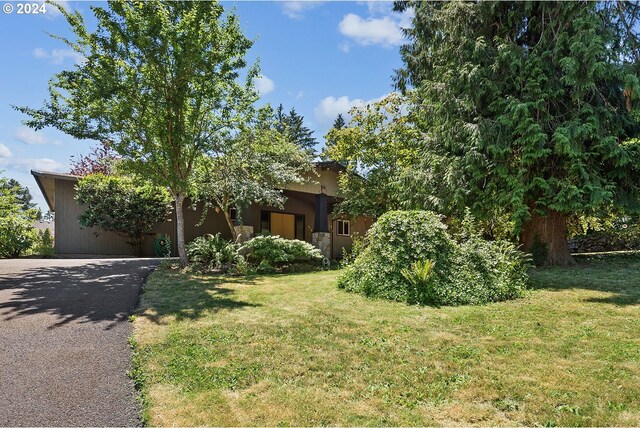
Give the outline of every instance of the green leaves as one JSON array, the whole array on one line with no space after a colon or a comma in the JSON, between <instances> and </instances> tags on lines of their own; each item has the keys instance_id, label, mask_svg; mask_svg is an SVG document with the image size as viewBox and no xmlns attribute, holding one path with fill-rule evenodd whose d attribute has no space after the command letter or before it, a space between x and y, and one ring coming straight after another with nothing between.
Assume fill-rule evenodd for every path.
<instances>
[{"instance_id":1,"label":"green leaves","mask_svg":"<svg viewBox=\"0 0 640 428\"><path fill-rule=\"evenodd\" d=\"M252 82L259 72L257 66L247 68L247 82L241 83L240 74L247 66L245 55L254 43L243 35L238 19L233 12L225 12L219 3L211 1L152 1L138 2L116 0L108 2L108 8L90 6L96 20L95 31L89 32L79 12L71 14L60 8L75 35L75 40L56 37L87 58L82 64L54 75L49 84L50 97L41 108L15 107L30 117L25 124L38 129L51 126L77 138L105 141L122 157L121 165L129 171L149 179L156 185L169 188L175 199L181 201L191 188L195 166L199 159L215 152L218 145L235 135L255 113L253 105L258 97ZM183 235L180 227L177 243L182 265L186 264ZM181 210L177 210L178 224L182 225Z\"/></svg>"},{"instance_id":2,"label":"green leaves","mask_svg":"<svg viewBox=\"0 0 640 428\"><path fill-rule=\"evenodd\" d=\"M0 257L18 257L25 251L29 249L36 240L38 236L32 222L36 219L37 211L32 208L31 197L25 187L22 187L17 181L0 177Z\"/></svg>"},{"instance_id":3,"label":"green leaves","mask_svg":"<svg viewBox=\"0 0 640 428\"><path fill-rule=\"evenodd\" d=\"M258 116L264 118L248 123L238 135L220 142L212 156L199 158L196 168L192 193L193 199L202 202L208 207L218 208L227 214L230 208L238 208L238 220L242 222L241 209L255 203L278 207L282 206L285 200L282 190L286 184L302 183L307 180L312 170L311 155L278 131L268 114ZM229 223L233 237L235 232Z\"/></svg>"},{"instance_id":4,"label":"green leaves","mask_svg":"<svg viewBox=\"0 0 640 428\"><path fill-rule=\"evenodd\" d=\"M151 231L156 224L166 220L172 209L170 194L165 189L127 177L111 176L95 174L82 178L76 187L76 200L83 206L84 210L77 218L82 227L95 227L100 230L113 232L128 238L128 243L134 247L140 256L145 234Z\"/></svg>"},{"instance_id":5,"label":"green leaves","mask_svg":"<svg viewBox=\"0 0 640 428\"><path fill-rule=\"evenodd\" d=\"M338 278L338 287L374 297L380 297L415 304L452 305L479 304L513 298L520 295L526 286L527 278L525 261L512 243L501 241L483 241L476 232L471 218L465 219L464 230L458 243L450 236L440 218L431 211L411 211L390 211L381 216L366 235L368 244L355 260L344 269Z\"/></svg>"},{"instance_id":6,"label":"green leaves","mask_svg":"<svg viewBox=\"0 0 640 428\"><path fill-rule=\"evenodd\" d=\"M466 205L473 207L475 214L483 218L498 209L508 210L518 225L529 220L530 206L549 207L568 214L593 209L596 203L605 205L613 201L616 187L627 195L638 194L638 185L618 178L633 175L629 152L623 142L640 131L636 115L628 108L636 100L637 73L629 68L624 53L630 48L618 42L626 36L611 4L581 3L502 3L480 2L461 5L457 2L430 3L417 1L399 5L400 9L411 6L416 10L413 27L408 30L412 42L401 49L406 67L398 76L407 78L416 87L410 110L418 120L411 120L421 131L424 150L432 154L419 167L437 174L448 189L432 188L435 197L442 192L457 194L444 213L461 213ZM441 158L444 162L434 169L433 158Z\"/></svg>"}]
</instances>

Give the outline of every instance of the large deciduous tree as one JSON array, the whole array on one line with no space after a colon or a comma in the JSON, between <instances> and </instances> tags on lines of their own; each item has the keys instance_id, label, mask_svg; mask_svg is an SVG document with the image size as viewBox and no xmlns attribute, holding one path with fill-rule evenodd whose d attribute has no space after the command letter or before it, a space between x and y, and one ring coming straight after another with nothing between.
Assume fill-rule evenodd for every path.
<instances>
[{"instance_id":1,"label":"large deciduous tree","mask_svg":"<svg viewBox=\"0 0 640 428\"><path fill-rule=\"evenodd\" d=\"M257 98L252 82L258 72L257 66L247 68L245 84L239 82L239 73L247 67L245 55L253 43L243 35L236 15L224 9L216 2L176 1L119 1L109 1L108 8L90 6L97 20L95 32L88 30L79 12L69 13L60 7L78 40L63 40L87 59L73 69L56 74L50 82L50 97L40 109L21 107L17 109L32 116L25 124L37 129L52 126L78 138L106 141L122 158L122 164L157 185L169 188L175 203L177 223L177 245L181 264L186 265L188 261L185 249L183 205L190 188L196 161L211 150L213 146L229 137Z\"/></svg>"},{"instance_id":2,"label":"large deciduous tree","mask_svg":"<svg viewBox=\"0 0 640 428\"><path fill-rule=\"evenodd\" d=\"M637 145L633 140L639 133L638 114L637 37L621 17L629 17L633 10L615 3L577 2L439 2L404 1L396 3L396 10L415 9L414 25L406 32L411 41L400 50L406 67L398 72L398 83L401 88L415 87L416 102L410 107L418 118L413 122L423 132L424 160L422 169L433 170L436 158L453 209L469 206L477 216L485 218L498 210L509 212L514 220L525 250L531 250L537 241L547 247L547 264L560 265L572 263L566 240L566 217L577 213L592 212L612 204L629 204L637 202Z\"/></svg>"},{"instance_id":3,"label":"large deciduous tree","mask_svg":"<svg viewBox=\"0 0 640 428\"><path fill-rule=\"evenodd\" d=\"M77 159L71 159L71 166L70 173L79 176L84 176L92 174L112 174L115 167L116 163L121 157L108 143L103 142L91 149L89 153L81 156Z\"/></svg>"},{"instance_id":4,"label":"large deciduous tree","mask_svg":"<svg viewBox=\"0 0 640 428\"><path fill-rule=\"evenodd\" d=\"M419 159L420 140L421 134L416 127L411 125L402 107L408 100L395 92L380 101L352 109L349 126L334 126L326 136L326 141L331 142L324 154L328 159L339 160L350 173L340 175L340 187L344 198L338 205L338 211L353 216L364 215L376 218L389 210L420 208L433 208L422 203L425 189L434 190L427 182L428 179L420 168Z\"/></svg>"},{"instance_id":5,"label":"large deciduous tree","mask_svg":"<svg viewBox=\"0 0 640 428\"><path fill-rule=\"evenodd\" d=\"M308 178L312 169L311 154L293 142L279 130L276 123L272 123L272 110L268 107L261 110L255 121L240 131L236 136L225 141L218 145L213 155L201 158L197 167L193 196L193 200L201 202L208 208L220 209L224 215L233 239L238 239L230 213L231 208L236 209L238 224L242 224L242 210L254 203L258 203L281 208L286 199L282 190L288 183L304 183Z\"/></svg>"},{"instance_id":6,"label":"large deciduous tree","mask_svg":"<svg viewBox=\"0 0 640 428\"><path fill-rule=\"evenodd\" d=\"M331 158L330 153L331 149L335 146L336 140L332 138L328 133L325 137L325 146L321 154L321 158L324 160L336 160ZM334 122L330 131L338 131L342 129L347 126L346 122L342 114L338 114ZM339 162L344 163L341 159Z\"/></svg>"}]
</instances>

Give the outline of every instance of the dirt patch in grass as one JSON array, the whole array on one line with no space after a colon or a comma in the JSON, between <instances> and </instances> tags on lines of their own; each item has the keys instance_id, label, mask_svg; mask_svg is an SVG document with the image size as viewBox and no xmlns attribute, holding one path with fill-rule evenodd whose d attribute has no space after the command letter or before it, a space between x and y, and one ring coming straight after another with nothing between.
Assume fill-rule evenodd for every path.
<instances>
[{"instance_id":1,"label":"dirt patch in grass","mask_svg":"<svg viewBox=\"0 0 640 428\"><path fill-rule=\"evenodd\" d=\"M240 280L186 276L173 271L159 270L149 278L134 325L139 367L143 372L146 391L146 414L151 425L531 425L640 425L640 260L636 255L580 257L577 269L537 269L532 272L533 289L522 299L477 307L437 308L411 306L344 293L335 287L336 272L321 272Z\"/></svg>"}]
</instances>

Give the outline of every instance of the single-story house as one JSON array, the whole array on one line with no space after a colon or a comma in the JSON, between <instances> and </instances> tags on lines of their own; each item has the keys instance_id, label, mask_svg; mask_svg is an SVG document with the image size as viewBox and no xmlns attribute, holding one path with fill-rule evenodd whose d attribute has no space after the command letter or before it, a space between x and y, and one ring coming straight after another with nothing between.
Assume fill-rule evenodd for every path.
<instances>
[{"instance_id":1,"label":"single-story house","mask_svg":"<svg viewBox=\"0 0 640 428\"><path fill-rule=\"evenodd\" d=\"M316 245L327 258L340 258L344 249L351 249L353 234L364 235L373 222L369 217L347 218L333 214L333 208L338 199L338 178L344 167L336 162L317 162L307 184L292 184L284 186L283 192L287 199L282 209L255 204L243 210L243 235L266 233L290 239L300 239ZM94 228L82 228L78 221L78 216L84 208L75 201L75 185L81 177L69 174L40 171L31 171L46 200L50 210L55 213L55 253L61 255L134 255L133 249L126 243L126 239L112 232L100 231ZM185 239L187 243L200 235L220 233L224 237L230 240L231 234L222 213L211 209L202 223L203 206L197 205L193 208L187 199L184 212L185 228ZM154 237L163 234L168 235L172 243L172 253L176 254L176 222L175 211L169 219L156 225L145 240L143 255L154 256Z\"/></svg>"}]
</instances>

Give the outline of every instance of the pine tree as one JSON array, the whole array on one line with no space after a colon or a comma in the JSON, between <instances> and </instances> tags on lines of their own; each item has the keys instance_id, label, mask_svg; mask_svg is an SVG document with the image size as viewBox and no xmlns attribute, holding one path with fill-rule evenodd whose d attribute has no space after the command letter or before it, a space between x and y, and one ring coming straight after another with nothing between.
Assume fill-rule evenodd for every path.
<instances>
[{"instance_id":1,"label":"pine tree","mask_svg":"<svg viewBox=\"0 0 640 428\"><path fill-rule=\"evenodd\" d=\"M313 132L308 127L304 126L304 117L300 115L292 108L288 114L284 113L284 108L281 103L277 108L274 116L276 124L276 129L291 141L310 154L314 153L314 147L317 143L316 139L312 136Z\"/></svg>"},{"instance_id":2,"label":"pine tree","mask_svg":"<svg viewBox=\"0 0 640 428\"><path fill-rule=\"evenodd\" d=\"M292 108L289 113L288 117L289 131L291 140L301 148L310 153L315 152L314 147L317 143L316 139L312 136L313 132L308 127L304 126L304 118L296 112L294 108Z\"/></svg>"},{"instance_id":3,"label":"pine tree","mask_svg":"<svg viewBox=\"0 0 640 428\"><path fill-rule=\"evenodd\" d=\"M33 198L29 190L26 186L21 185L17 180L13 179L9 179L2 183L2 188L9 190L13 190L15 197L21 208L24 212L34 209L37 205L31 201Z\"/></svg>"},{"instance_id":4,"label":"pine tree","mask_svg":"<svg viewBox=\"0 0 640 428\"><path fill-rule=\"evenodd\" d=\"M332 160L329 154L330 149L335 146L336 142L335 139L329 137L329 133L325 138L326 138L325 148L324 148L321 156L323 160ZM334 121L331 130L335 130L338 131L346 126L346 123L341 113L340 112ZM342 160L338 162L343 163Z\"/></svg>"},{"instance_id":5,"label":"pine tree","mask_svg":"<svg viewBox=\"0 0 640 428\"><path fill-rule=\"evenodd\" d=\"M412 28L406 30L411 42L400 49L406 66L397 74L397 84L402 90L414 86L416 101L411 108L418 119L413 122L423 133L423 169L438 172L448 191L438 195L450 211L459 213L468 205L477 216L486 218L498 209L511 214L525 250L531 251L535 242L547 247L547 264L562 265L572 263L566 240L567 216L599 210L612 204L631 205L637 203L638 144L634 142L640 131L637 116L639 87L633 53L635 47L615 3L565 2L438 2L404 1L394 5L399 12L411 7L416 11Z\"/></svg>"}]
</instances>

